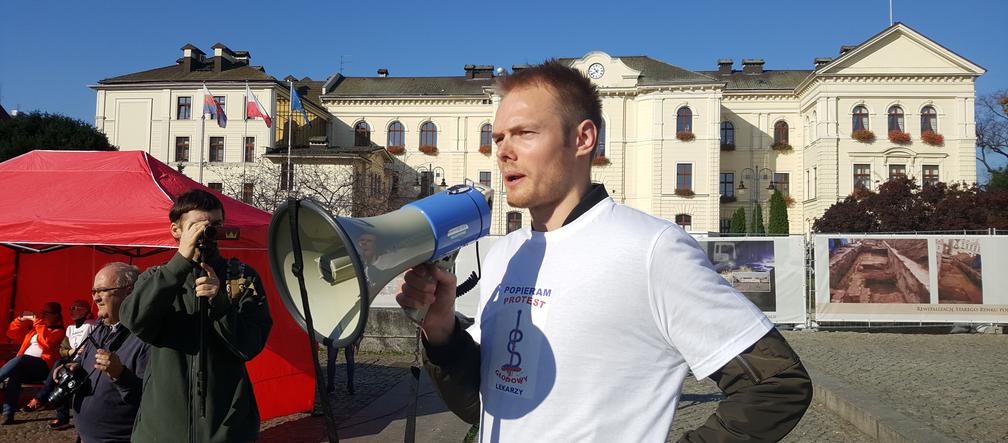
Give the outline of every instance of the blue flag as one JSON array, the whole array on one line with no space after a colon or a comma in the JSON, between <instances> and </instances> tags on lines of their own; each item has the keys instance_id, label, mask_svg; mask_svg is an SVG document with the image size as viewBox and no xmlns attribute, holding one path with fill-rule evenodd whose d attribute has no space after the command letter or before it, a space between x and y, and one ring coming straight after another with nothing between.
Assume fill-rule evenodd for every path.
<instances>
[{"instance_id":1,"label":"blue flag","mask_svg":"<svg viewBox=\"0 0 1008 443\"><path fill-rule=\"evenodd\" d=\"M295 89L294 90L293 82L291 82L291 113L298 109L302 114L309 128L311 128L311 124L307 114Z\"/></svg>"}]
</instances>

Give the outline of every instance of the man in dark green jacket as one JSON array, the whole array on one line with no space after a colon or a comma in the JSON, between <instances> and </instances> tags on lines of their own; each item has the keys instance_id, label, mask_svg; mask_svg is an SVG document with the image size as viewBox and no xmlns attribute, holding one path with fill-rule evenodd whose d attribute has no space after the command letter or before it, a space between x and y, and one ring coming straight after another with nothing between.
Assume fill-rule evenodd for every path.
<instances>
[{"instance_id":1,"label":"man in dark green jacket","mask_svg":"<svg viewBox=\"0 0 1008 443\"><path fill-rule=\"evenodd\" d=\"M132 436L133 442L239 442L256 440L259 435L260 417L245 363L255 357L264 348L272 323L260 279L250 267L233 260L229 270L228 262L216 255L201 257L197 244L205 228L222 226L224 220L223 205L214 195L202 190L193 190L180 195L170 210L171 233L179 243L179 251L165 265L153 267L141 275L131 296L121 306L121 321L139 338L150 344L149 364L143 380L144 392ZM200 358L198 297L209 298L206 344L206 366L205 409L200 406L198 375ZM227 291L220 278L225 277L233 288Z\"/></svg>"}]
</instances>

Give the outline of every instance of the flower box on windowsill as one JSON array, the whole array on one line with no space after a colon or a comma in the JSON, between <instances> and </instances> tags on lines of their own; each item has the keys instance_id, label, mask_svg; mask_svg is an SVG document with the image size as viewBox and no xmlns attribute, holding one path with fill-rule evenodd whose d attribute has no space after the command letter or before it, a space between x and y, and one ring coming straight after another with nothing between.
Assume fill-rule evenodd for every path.
<instances>
[{"instance_id":1,"label":"flower box on windowsill","mask_svg":"<svg viewBox=\"0 0 1008 443\"><path fill-rule=\"evenodd\" d=\"M483 145L479 147L479 152L482 154L486 155L490 155L491 151L491 146L487 145Z\"/></svg>"},{"instance_id":2,"label":"flower box on windowsill","mask_svg":"<svg viewBox=\"0 0 1008 443\"><path fill-rule=\"evenodd\" d=\"M735 149L735 144L733 143L722 143L720 146L720 150L723 151L734 151Z\"/></svg>"},{"instance_id":3,"label":"flower box on windowsill","mask_svg":"<svg viewBox=\"0 0 1008 443\"><path fill-rule=\"evenodd\" d=\"M676 138L681 141L686 142L692 141L695 139L695 135L690 131L681 131L676 133Z\"/></svg>"},{"instance_id":4,"label":"flower box on windowsill","mask_svg":"<svg viewBox=\"0 0 1008 443\"><path fill-rule=\"evenodd\" d=\"M395 155L399 155L404 154L405 150L404 146L389 146L385 149L390 153Z\"/></svg>"},{"instance_id":5,"label":"flower box on windowsill","mask_svg":"<svg viewBox=\"0 0 1008 443\"><path fill-rule=\"evenodd\" d=\"M776 142L771 145L771 149L778 151L790 151L793 149L791 145L787 143L783 142Z\"/></svg>"},{"instance_id":6,"label":"flower box on windowsill","mask_svg":"<svg viewBox=\"0 0 1008 443\"><path fill-rule=\"evenodd\" d=\"M852 132L851 137L856 140L862 142L867 143L871 142L875 140L875 136L873 132L869 130L865 129L859 129Z\"/></svg>"},{"instance_id":7,"label":"flower box on windowsill","mask_svg":"<svg viewBox=\"0 0 1008 443\"><path fill-rule=\"evenodd\" d=\"M683 197L691 197L695 195L694 191L690 189L684 189L678 188L674 191L675 195L677 195Z\"/></svg>"},{"instance_id":8,"label":"flower box on windowsill","mask_svg":"<svg viewBox=\"0 0 1008 443\"><path fill-rule=\"evenodd\" d=\"M784 197L784 201L787 207L792 207L795 203L795 199L791 196L789 195Z\"/></svg>"},{"instance_id":9,"label":"flower box on windowsill","mask_svg":"<svg viewBox=\"0 0 1008 443\"><path fill-rule=\"evenodd\" d=\"M434 145L420 145L419 147L419 151L425 154L430 155L436 155L438 151L437 147Z\"/></svg>"},{"instance_id":10,"label":"flower box on windowsill","mask_svg":"<svg viewBox=\"0 0 1008 443\"><path fill-rule=\"evenodd\" d=\"M597 166L603 166L608 165L611 163L609 159L603 155L600 155L595 157L592 161L592 165Z\"/></svg>"},{"instance_id":11,"label":"flower box on windowsill","mask_svg":"<svg viewBox=\"0 0 1008 443\"><path fill-rule=\"evenodd\" d=\"M737 197L733 195L729 196L730 195L721 195L720 198L720 202L721 204L732 203L737 201Z\"/></svg>"},{"instance_id":12,"label":"flower box on windowsill","mask_svg":"<svg viewBox=\"0 0 1008 443\"><path fill-rule=\"evenodd\" d=\"M911 142L911 138L910 134L905 132L893 130L888 132L888 137L891 142L898 144L908 144Z\"/></svg>"},{"instance_id":13,"label":"flower box on windowsill","mask_svg":"<svg viewBox=\"0 0 1008 443\"><path fill-rule=\"evenodd\" d=\"M929 145L935 146L939 146L943 145L944 138L941 134L931 131L926 131L921 134L921 140L925 143Z\"/></svg>"}]
</instances>

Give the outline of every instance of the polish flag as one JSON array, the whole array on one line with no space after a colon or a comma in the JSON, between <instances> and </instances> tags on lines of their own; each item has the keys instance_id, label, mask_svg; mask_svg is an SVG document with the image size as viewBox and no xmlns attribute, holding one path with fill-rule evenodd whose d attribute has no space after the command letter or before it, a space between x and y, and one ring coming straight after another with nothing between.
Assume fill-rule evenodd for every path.
<instances>
[{"instance_id":1,"label":"polish flag","mask_svg":"<svg viewBox=\"0 0 1008 443\"><path fill-rule=\"evenodd\" d=\"M263 119L268 128L271 127L272 120L266 109L252 92L246 84L246 118L250 119L258 117Z\"/></svg>"}]
</instances>

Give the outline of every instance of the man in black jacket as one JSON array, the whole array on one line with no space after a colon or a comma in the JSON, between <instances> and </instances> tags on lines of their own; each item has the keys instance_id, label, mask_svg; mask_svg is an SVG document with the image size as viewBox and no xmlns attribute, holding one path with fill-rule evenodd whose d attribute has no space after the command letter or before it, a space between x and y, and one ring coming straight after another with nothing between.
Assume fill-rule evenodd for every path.
<instances>
[{"instance_id":1,"label":"man in black jacket","mask_svg":"<svg viewBox=\"0 0 1008 443\"><path fill-rule=\"evenodd\" d=\"M203 257L196 245L208 226L222 227L224 220L224 207L212 193L197 189L179 195L169 213L171 234L179 241L179 250L166 264L150 268L140 276L132 295L121 307L122 322L150 346L150 362L145 378L145 389L132 437L133 442L236 442L253 441L259 437L260 416L245 363L260 353L265 346L272 324L261 280L252 268L236 260L229 262L217 255ZM200 298L208 298L205 345L206 369L206 386L200 386L200 319L198 304Z\"/></svg>"},{"instance_id":2,"label":"man in black jacket","mask_svg":"<svg viewBox=\"0 0 1008 443\"><path fill-rule=\"evenodd\" d=\"M483 441L664 441L687 369L699 378L710 377L727 394L714 415L701 427L682 436L683 442L778 441L797 424L811 400L812 384L799 359L767 318L715 272L698 244L679 227L613 201L602 186L589 181L601 122L601 103L593 84L579 72L554 61L504 77L497 85L502 98L493 126L496 155L510 206L530 209L533 227L516 231L498 241L486 257L477 323L467 334L454 316L455 277L431 265L419 266L409 271L397 300L404 308L429 309L422 324L425 365L449 408L470 423L479 423Z\"/></svg>"},{"instance_id":3,"label":"man in black jacket","mask_svg":"<svg viewBox=\"0 0 1008 443\"><path fill-rule=\"evenodd\" d=\"M76 416L75 425L83 442L129 442L142 394L142 381L147 365L149 347L119 322L119 307L132 291L139 273L136 267L120 262L114 262L105 266L97 273L92 290L93 299L98 308L99 324L81 353L80 363L88 375L88 380L75 395L73 404Z\"/></svg>"}]
</instances>

